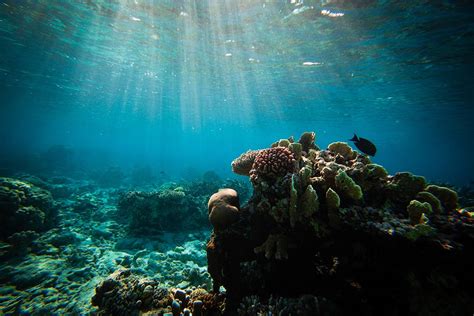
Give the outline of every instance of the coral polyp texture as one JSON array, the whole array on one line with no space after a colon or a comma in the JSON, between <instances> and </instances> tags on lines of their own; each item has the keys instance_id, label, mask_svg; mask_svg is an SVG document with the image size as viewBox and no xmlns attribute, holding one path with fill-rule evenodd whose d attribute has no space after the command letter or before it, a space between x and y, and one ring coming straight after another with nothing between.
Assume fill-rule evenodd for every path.
<instances>
[{"instance_id":1,"label":"coral polyp texture","mask_svg":"<svg viewBox=\"0 0 474 316\"><path fill-rule=\"evenodd\" d=\"M213 315L344 315L348 314L373 315L469 315L474 311L474 264L471 256L474 249L474 222L469 208L460 209L456 192L449 188L428 183L424 177L405 172L390 175L383 166L371 162L370 158L355 151L345 142L335 142L322 151L314 142L317 135L313 132L305 132L296 143L293 137L279 140L267 148L246 152L233 162L232 167L237 174L248 176L253 186L253 195L247 203L239 207L237 191L227 189L221 190L212 196L208 204L209 217L214 229L207 243L208 271L213 281L211 294L199 289L203 299L198 299L198 314ZM193 311L192 299L194 288L168 298L166 311L172 315L189 314ZM226 290L224 299L220 296L222 287ZM142 292L136 290L139 298Z\"/></svg>"},{"instance_id":2,"label":"coral polyp texture","mask_svg":"<svg viewBox=\"0 0 474 316\"><path fill-rule=\"evenodd\" d=\"M267 180L275 179L286 174L294 171L296 161L293 153L288 148L282 147L275 147L273 148L265 149L258 152L253 163L252 168L249 173L252 182L257 183L260 179Z\"/></svg>"}]
</instances>

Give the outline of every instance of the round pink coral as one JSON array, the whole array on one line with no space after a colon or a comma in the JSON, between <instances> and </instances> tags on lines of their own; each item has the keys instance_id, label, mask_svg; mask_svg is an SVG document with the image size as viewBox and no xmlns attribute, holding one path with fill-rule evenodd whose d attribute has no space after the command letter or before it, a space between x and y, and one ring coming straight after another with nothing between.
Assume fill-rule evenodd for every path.
<instances>
[{"instance_id":1,"label":"round pink coral","mask_svg":"<svg viewBox=\"0 0 474 316\"><path fill-rule=\"evenodd\" d=\"M285 147L276 147L262 150L257 154L249 174L252 182L258 181L256 180L261 177L267 179L274 179L280 176L283 176L294 171L295 169L295 159L293 153Z\"/></svg>"}]
</instances>

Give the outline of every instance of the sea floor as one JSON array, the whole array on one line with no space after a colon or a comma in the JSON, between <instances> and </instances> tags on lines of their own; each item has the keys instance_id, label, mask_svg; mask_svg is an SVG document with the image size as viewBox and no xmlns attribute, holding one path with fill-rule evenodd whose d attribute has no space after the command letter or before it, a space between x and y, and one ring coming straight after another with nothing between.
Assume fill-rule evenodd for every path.
<instances>
[{"instance_id":1,"label":"sea floor","mask_svg":"<svg viewBox=\"0 0 474 316\"><path fill-rule=\"evenodd\" d=\"M164 232L156 235L138 236L129 234L126 225L116 219L118 190L111 188L94 188L88 185L79 185L77 181L70 181L76 192L68 197L55 198L59 219L56 227L43 233L26 249L16 251L6 243L0 243L0 315L87 315L94 314L95 310L90 301L96 286L99 282L116 270L124 268L130 269L136 274L158 279L163 286L174 286L183 288L197 286L209 289L212 283L208 273L205 246L210 232L209 228L192 231Z\"/></svg>"}]
</instances>

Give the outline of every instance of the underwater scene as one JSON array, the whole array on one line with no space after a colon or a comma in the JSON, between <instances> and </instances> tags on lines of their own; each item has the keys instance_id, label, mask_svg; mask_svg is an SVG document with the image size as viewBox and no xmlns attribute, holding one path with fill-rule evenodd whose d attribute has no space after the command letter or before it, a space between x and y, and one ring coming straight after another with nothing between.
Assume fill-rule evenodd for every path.
<instances>
[{"instance_id":1,"label":"underwater scene","mask_svg":"<svg viewBox=\"0 0 474 316\"><path fill-rule=\"evenodd\" d=\"M474 309L474 2L465 0L407 1L373 0L0 0L0 315L284 315L474 315Z\"/></svg>"}]
</instances>

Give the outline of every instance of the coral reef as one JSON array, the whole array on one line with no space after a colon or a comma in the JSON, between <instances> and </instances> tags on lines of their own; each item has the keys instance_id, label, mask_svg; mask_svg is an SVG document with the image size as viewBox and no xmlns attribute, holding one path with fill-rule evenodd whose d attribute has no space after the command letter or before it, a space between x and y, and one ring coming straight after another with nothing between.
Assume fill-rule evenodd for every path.
<instances>
[{"instance_id":1,"label":"coral reef","mask_svg":"<svg viewBox=\"0 0 474 316\"><path fill-rule=\"evenodd\" d=\"M95 287L101 280L117 270L129 269L139 278L159 278L161 287L201 287L209 290L213 286L208 272L204 240L209 233L209 229L201 226L199 231L164 232L158 235L130 235L128 227L118 221L117 205L120 190L95 186L88 181L55 176L42 178L21 174L21 180L1 178L1 216L20 212L22 222L26 215L36 215L22 226L16 226L16 230L7 230L7 223L20 222L20 218L3 222L1 233L5 233L0 242L0 315L94 315L98 309L89 303ZM56 196L54 202L47 191L56 187L67 194ZM29 229L38 224L36 213L45 220L38 231L17 229ZM205 204L212 192L205 196L200 196L199 202L203 207L206 220ZM19 209L34 207L42 212L25 213ZM240 190L247 188L236 180L231 182ZM162 188L176 188L177 184L170 184ZM193 187L198 191L209 186ZM186 187L191 184L181 183Z\"/></svg>"},{"instance_id":2,"label":"coral reef","mask_svg":"<svg viewBox=\"0 0 474 316\"><path fill-rule=\"evenodd\" d=\"M209 216L217 220L225 220L230 218L223 216L215 216L232 208L216 207L216 212L212 213L211 209L207 210L205 205L210 196L222 185L238 189L247 197L249 193L249 189L239 181L235 180L220 181L211 174L206 174L208 178L204 181L199 181L180 184L174 183L165 183L158 188L152 191L130 191L122 193L118 200L118 214L121 221L128 225L130 233L137 234L146 234L157 233L165 231L179 231L198 230L209 226ZM236 213L237 209L233 209L229 214ZM233 202L228 205L234 205Z\"/></svg>"},{"instance_id":3,"label":"coral reef","mask_svg":"<svg viewBox=\"0 0 474 316\"><path fill-rule=\"evenodd\" d=\"M425 191L429 192L439 199L443 207L445 212L450 212L454 211L457 207L458 201L458 197L456 192L448 188L435 185L428 185L425 190Z\"/></svg>"},{"instance_id":4,"label":"coral reef","mask_svg":"<svg viewBox=\"0 0 474 316\"><path fill-rule=\"evenodd\" d=\"M186 194L185 189L179 185L174 188L163 188L157 191L148 192L138 191L130 191L122 195L118 202L118 213L124 222L128 222L130 231L139 234L144 234L156 232L196 229L207 225L208 221L207 213L205 207L200 203L203 199Z\"/></svg>"},{"instance_id":5,"label":"coral reef","mask_svg":"<svg viewBox=\"0 0 474 316\"><path fill-rule=\"evenodd\" d=\"M404 171L391 176L382 166L372 163L368 157L359 154L344 142L331 143L326 150L319 150L314 143L315 133L306 132L296 144L292 137L276 141L269 149L261 149L255 157L249 175L255 191L247 204L240 208L238 220L225 227L215 227L207 245L208 267L215 293L223 285L226 290L226 309L242 314L304 313L311 315L338 313L347 314L356 310L358 314L423 314L470 313L474 308L472 287L473 271L469 254L473 250L474 222L467 212L456 212L457 196L453 190L428 184L424 178ZM321 293L329 308L323 313L320 303ZM301 148L300 155L289 148ZM424 299L428 300L431 306L419 303ZM284 297L299 297L292 300Z\"/></svg>"},{"instance_id":6,"label":"coral reef","mask_svg":"<svg viewBox=\"0 0 474 316\"><path fill-rule=\"evenodd\" d=\"M185 290L178 288L169 288L161 286L159 280L155 279L143 278L133 274L131 270L127 269L123 269L115 272L105 279L96 287L95 294L92 298L92 304L100 308L98 315L115 315L119 316L140 315L143 313L146 315L162 315L168 313L171 315L181 315L185 314L202 315L222 314L225 304L225 296L218 294L212 294L201 288L192 288Z\"/></svg>"},{"instance_id":7,"label":"coral reef","mask_svg":"<svg viewBox=\"0 0 474 316\"><path fill-rule=\"evenodd\" d=\"M344 143L333 143L324 151L314 144L315 132L305 132L296 143L292 137L279 140L266 149L245 153L233 162L234 172L249 177L255 191L247 203L240 207L236 190L224 189L212 195L208 202L209 217L213 230L206 246L208 272L212 279L212 292L187 286L163 287L158 278L153 281L140 279L129 272L117 272L98 286L93 302L102 314L186 315L330 315L360 314L365 315L422 315L471 314L474 309L474 273L471 256L474 245L474 223L471 208L457 209L457 195L449 188L428 184L424 178L404 171L391 176L382 166L372 163L368 157L359 154ZM149 291L139 284L155 281Z\"/></svg>"},{"instance_id":8,"label":"coral reef","mask_svg":"<svg viewBox=\"0 0 474 316\"><path fill-rule=\"evenodd\" d=\"M257 154L253 163L252 168L249 173L251 181L256 184L261 179L267 180L276 178L292 172L295 168L295 159L293 153L288 149L284 147L276 147L262 150Z\"/></svg>"},{"instance_id":9,"label":"coral reef","mask_svg":"<svg viewBox=\"0 0 474 316\"><path fill-rule=\"evenodd\" d=\"M18 240L19 236L11 237L15 234L29 232L42 232L55 226L57 222L57 211L51 193L30 183L10 178L0 178L0 220L2 224L2 228L0 231L0 239L4 240L10 237L14 240Z\"/></svg>"},{"instance_id":10,"label":"coral reef","mask_svg":"<svg viewBox=\"0 0 474 316\"><path fill-rule=\"evenodd\" d=\"M100 314L107 315L139 315L138 310L145 310L165 308L173 302L172 298L167 288L160 287L158 280L139 278L131 274L131 270L126 269L117 271L99 284L96 289L95 294L92 298L92 304L103 308Z\"/></svg>"}]
</instances>

